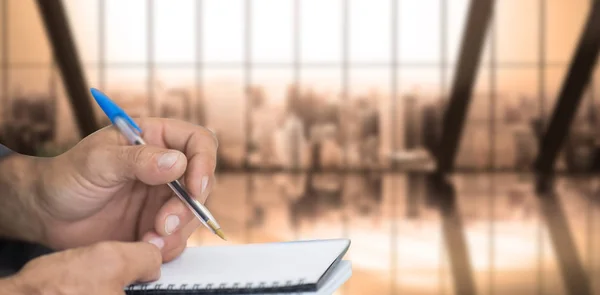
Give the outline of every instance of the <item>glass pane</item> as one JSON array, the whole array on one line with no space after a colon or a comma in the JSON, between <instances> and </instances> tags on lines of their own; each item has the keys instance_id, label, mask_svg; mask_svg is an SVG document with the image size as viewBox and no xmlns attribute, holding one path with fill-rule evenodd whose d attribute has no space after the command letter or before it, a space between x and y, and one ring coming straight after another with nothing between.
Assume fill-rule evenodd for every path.
<instances>
[{"instance_id":1,"label":"glass pane","mask_svg":"<svg viewBox=\"0 0 600 295\"><path fill-rule=\"evenodd\" d=\"M301 29L299 34L301 50L301 62L306 63L333 62L340 62L342 53L342 16L340 12L342 11L342 1L303 0L300 3Z\"/></svg>"},{"instance_id":2,"label":"glass pane","mask_svg":"<svg viewBox=\"0 0 600 295\"><path fill-rule=\"evenodd\" d=\"M369 0L348 0L349 10L349 54L350 62L368 63L379 62L389 62L391 59L391 2L382 0L375 1Z\"/></svg>"},{"instance_id":3,"label":"glass pane","mask_svg":"<svg viewBox=\"0 0 600 295\"><path fill-rule=\"evenodd\" d=\"M103 72L101 68L97 66L86 66L83 68L88 87L100 89L101 91L105 89L100 80L101 74ZM100 107L93 101L92 106L94 110L96 121L98 122L100 129L111 124L110 121ZM68 112L72 112L69 105L65 105L66 108L69 108ZM68 94L65 89L65 98Z\"/></svg>"},{"instance_id":4,"label":"glass pane","mask_svg":"<svg viewBox=\"0 0 600 295\"><path fill-rule=\"evenodd\" d=\"M589 0L574 0L570 1L558 0L547 0L547 13L545 25L546 25L546 61L553 62L567 63L571 60L587 19L589 8L591 4Z\"/></svg>"},{"instance_id":5,"label":"glass pane","mask_svg":"<svg viewBox=\"0 0 600 295\"><path fill-rule=\"evenodd\" d=\"M593 241L594 235L593 220L595 212L594 201L595 195L591 177L561 177L556 181L557 195L559 207L564 213L565 221L571 234L579 258L582 266L588 271L593 271L593 261L594 255L591 242Z\"/></svg>"},{"instance_id":6,"label":"glass pane","mask_svg":"<svg viewBox=\"0 0 600 295\"><path fill-rule=\"evenodd\" d=\"M401 63L436 63L440 61L441 51L441 0L423 0L419 1L407 0L401 0L399 4L398 14L398 42L399 46L398 51L398 55ZM454 5L451 0L450 6Z\"/></svg>"},{"instance_id":7,"label":"glass pane","mask_svg":"<svg viewBox=\"0 0 600 295\"><path fill-rule=\"evenodd\" d=\"M441 69L436 67L427 68L425 67L406 67L400 69L398 73L398 82L397 114L394 120L396 123L396 135L399 143L397 152L404 149L413 152L423 151L424 148L428 150L436 146L441 134L441 124L443 107L444 103L441 99L441 88L440 84L441 76ZM399 158L407 158L401 157L398 153ZM422 159L417 162L421 163Z\"/></svg>"},{"instance_id":8,"label":"glass pane","mask_svg":"<svg viewBox=\"0 0 600 295\"><path fill-rule=\"evenodd\" d=\"M345 114L342 126L347 129L345 134L348 165L355 167L370 167L374 168L389 163L389 157L391 150L391 135L390 104L390 70L385 68L375 69L362 69L352 69L349 74L349 100L344 103Z\"/></svg>"},{"instance_id":9,"label":"glass pane","mask_svg":"<svg viewBox=\"0 0 600 295\"><path fill-rule=\"evenodd\" d=\"M494 158L495 168L530 169L537 155L538 147L538 134L537 121L540 117L539 82L539 71L535 68L501 68L496 71L496 89L495 112Z\"/></svg>"},{"instance_id":10,"label":"glass pane","mask_svg":"<svg viewBox=\"0 0 600 295\"><path fill-rule=\"evenodd\" d=\"M249 2L252 6L251 10L251 34L252 58L253 62L280 62L291 63L293 60L293 53L294 37L298 37L293 34L294 10L294 4L292 0L256 0Z\"/></svg>"},{"instance_id":11,"label":"glass pane","mask_svg":"<svg viewBox=\"0 0 600 295\"><path fill-rule=\"evenodd\" d=\"M55 127L56 131L54 140L52 144L46 147L45 153L49 155L57 155L71 148L81 139L77 123L75 119L75 115L69 99L67 91L57 69L55 69L54 72L56 84L56 92L57 98L54 115L55 115L57 119L55 123ZM88 83L91 84L97 77L97 70L94 66L85 68ZM106 117L99 107L95 107L95 111L96 119L104 119L100 116ZM90 96L89 100L93 100ZM93 106L97 106L94 102Z\"/></svg>"},{"instance_id":12,"label":"glass pane","mask_svg":"<svg viewBox=\"0 0 600 295\"><path fill-rule=\"evenodd\" d=\"M258 69L254 68L251 73L251 86L248 90L248 99L250 104L248 107L250 114L249 122L250 128L247 159L252 166L263 167L272 167L281 165L284 150L281 141L282 136L278 127L282 125L286 108L290 99L295 92L293 87L294 85L293 73L291 69Z\"/></svg>"},{"instance_id":13,"label":"glass pane","mask_svg":"<svg viewBox=\"0 0 600 295\"><path fill-rule=\"evenodd\" d=\"M320 196L308 193L306 176L301 174L259 174L251 175L246 187L250 191L245 205L248 218L245 227L247 232L245 241L249 243L259 243L285 240L310 239L314 236L318 236L319 232L310 231L316 228L315 224L319 224L321 219L317 212L319 204L313 201Z\"/></svg>"},{"instance_id":14,"label":"glass pane","mask_svg":"<svg viewBox=\"0 0 600 295\"><path fill-rule=\"evenodd\" d=\"M471 103L467 111L467 120L470 121L481 121L481 122L490 120L491 116L491 96L490 94L492 91L490 83L491 71L490 69L484 67L480 67L478 71L477 76L472 94Z\"/></svg>"},{"instance_id":15,"label":"glass pane","mask_svg":"<svg viewBox=\"0 0 600 295\"><path fill-rule=\"evenodd\" d=\"M491 234L493 218L493 208L494 198L492 189L492 180L489 174L477 175L479 174L464 174L460 175L455 175L452 179L456 193L456 204L457 212L463 227L463 231L465 236L476 289L478 294L487 294L492 286L492 277L493 273L492 260L493 249L492 246L493 238Z\"/></svg>"},{"instance_id":16,"label":"glass pane","mask_svg":"<svg viewBox=\"0 0 600 295\"><path fill-rule=\"evenodd\" d=\"M394 175L393 190L395 194L395 221L394 252L392 259L394 275L393 286L398 291L395 293L410 294L440 294L442 289L442 273L441 269L447 258L443 257L445 247L441 229L442 225L438 208L427 194L425 180L419 175ZM453 288L443 288L447 292Z\"/></svg>"},{"instance_id":17,"label":"glass pane","mask_svg":"<svg viewBox=\"0 0 600 295\"><path fill-rule=\"evenodd\" d=\"M8 38L9 62L14 63L24 63L49 64L52 59L51 54L51 49L40 14L39 13L34 0L8 0Z\"/></svg>"},{"instance_id":18,"label":"glass pane","mask_svg":"<svg viewBox=\"0 0 600 295\"><path fill-rule=\"evenodd\" d=\"M33 98L39 96L44 97L49 95L52 83L51 76L51 66L27 67L12 67L8 69L9 92L10 98L24 98L28 97Z\"/></svg>"},{"instance_id":19,"label":"glass pane","mask_svg":"<svg viewBox=\"0 0 600 295\"><path fill-rule=\"evenodd\" d=\"M342 123L341 108L343 104L342 91L342 77L340 69L315 69L302 69L300 75L300 101L295 109L300 115L299 127L303 125L304 136L300 140L302 148L299 159L303 164L311 167L340 168L344 166L344 146L343 139L348 127L346 124ZM286 114L286 123L291 124L293 119L290 115ZM293 143L287 150L292 151ZM292 158L289 153L285 159Z\"/></svg>"},{"instance_id":20,"label":"glass pane","mask_svg":"<svg viewBox=\"0 0 600 295\"><path fill-rule=\"evenodd\" d=\"M294 187L298 189L290 201L291 224L297 234L297 238L303 240L320 239L328 237L348 237L347 229L349 224L343 222L348 206L345 191L345 180L343 175L339 174L317 174L311 173L295 179ZM286 189L291 190L289 183Z\"/></svg>"},{"instance_id":21,"label":"glass pane","mask_svg":"<svg viewBox=\"0 0 600 295\"><path fill-rule=\"evenodd\" d=\"M352 244L345 259L351 260L353 264L353 277L342 288L343 294L391 294L391 275L393 252L393 247L391 231L394 218L392 214L394 201L397 197L392 187L392 177L374 173L370 174L362 174L348 175L345 179L343 190L343 201L338 203L342 212L337 213L333 204L331 210L324 214L322 229L330 228L329 237L338 237L342 235L351 239ZM341 214L342 223L333 217ZM329 220L337 221L330 226L326 225ZM342 227L340 232L339 226L340 222ZM325 194L321 198L329 196Z\"/></svg>"},{"instance_id":22,"label":"glass pane","mask_svg":"<svg viewBox=\"0 0 600 295\"><path fill-rule=\"evenodd\" d=\"M475 120L465 122L465 124L459 145L457 157L455 163L457 169L473 170L483 170L489 167L491 147L489 132L489 120L479 121Z\"/></svg>"},{"instance_id":23,"label":"glass pane","mask_svg":"<svg viewBox=\"0 0 600 295\"><path fill-rule=\"evenodd\" d=\"M13 68L7 71L9 84L9 98L7 106L8 110L8 117L4 129L4 134L5 138L2 141L4 145L18 152L29 155L36 155L39 151L42 145L52 140L53 134L52 126L55 119L53 112L55 104L55 83L53 83L50 67L39 67L37 68Z\"/></svg>"},{"instance_id":24,"label":"glass pane","mask_svg":"<svg viewBox=\"0 0 600 295\"><path fill-rule=\"evenodd\" d=\"M70 28L74 37L80 60L84 63L97 63L100 58L99 54L100 46L99 42L100 22L99 0L88 0L84 1L78 0L68 0L63 1L67 14Z\"/></svg>"},{"instance_id":25,"label":"glass pane","mask_svg":"<svg viewBox=\"0 0 600 295\"><path fill-rule=\"evenodd\" d=\"M8 6L4 3L8 3L5 1L1 2L0 3L0 55L0 64L4 64L5 55L4 48L8 41L8 37L4 32L5 29L7 24L5 23L8 21L5 17L5 13L4 8ZM1 111L1 107L0 105L0 109ZM1 123L1 118L0 121Z\"/></svg>"},{"instance_id":26,"label":"glass pane","mask_svg":"<svg viewBox=\"0 0 600 295\"><path fill-rule=\"evenodd\" d=\"M128 113L132 117L142 117L149 116L148 85L148 79L147 70L144 68L114 68L107 68L105 76L106 85L105 86L105 93Z\"/></svg>"},{"instance_id":27,"label":"glass pane","mask_svg":"<svg viewBox=\"0 0 600 295\"><path fill-rule=\"evenodd\" d=\"M190 247L196 246L219 245L244 244L248 242L247 238L248 226L253 221L257 219L251 214L250 193L248 186L248 178L252 177L251 175L234 173L232 174L222 173L217 175L217 182L218 182L207 201L207 205L224 230L228 240L224 241L220 239L204 227L199 227L192 235L188 241L187 246ZM274 210L278 213L279 210Z\"/></svg>"},{"instance_id":28,"label":"glass pane","mask_svg":"<svg viewBox=\"0 0 600 295\"><path fill-rule=\"evenodd\" d=\"M231 0L227 1L217 0L206 0L198 2L202 4L202 43L203 61L208 63L215 62L242 62L244 58L244 44L245 36L244 36L246 24L245 19L245 1L239 0Z\"/></svg>"},{"instance_id":29,"label":"glass pane","mask_svg":"<svg viewBox=\"0 0 600 295\"><path fill-rule=\"evenodd\" d=\"M154 44L155 62L160 63L179 62L192 64L196 59L195 55L196 49L196 17L196 6L201 2L192 0L180 0L176 1L162 0L156 0L151 2L154 6Z\"/></svg>"},{"instance_id":30,"label":"glass pane","mask_svg":"<svg viewBox=\"0 0 600 295\"><path fill-rule=\"evenodd\" d=\"M528 68L500 68L495 71L496 81L496 85L495 118L505 124L514 124L531 126L532 121L540 117L541 105L541 101L539 97L539 69L532 67Z\"/></svg>"},{"instance_id":31,"label":"glass pane","mask_svg":"<svg viewBox=\"0 0 600 295\"><path fill-rule=\"evenodd\" d=\"M164 118L173 118L190 122L196 117L196 111L200 109L196 102L197 91L196 82L196 74L194 66L187 68L179 68L175 69L167 68L159 68L155 70L153 95L156 100L157 115Z\"/></svg>"},{"instance_id":32,"label":"glass pane","mask_svg":"<svg viewBox=\"0 0 600 295\"><path fill-rule=\"evenodd\" d=\"M445 0L447 9L447 23L446 27L447 41L447 60L453 63L457 61L459 52L465 29L470 4L470 0Z\"/></svg>"},{"instance_id":33,"label":"glass pane","mask_svg":"<svg viewBox=\"0 0 600 295\"><path fill-rule=\"evenodd\" d=\"M202 106L205 125L216 133L219 141L219 159L218 163L219 167L225 169L233 167L240 167L244 164L247 135L247 108L245 88L244 72L242 68L232 69L218 69L206 68L203 72L202 92L198 106Z\"/></svg>"},{"instance_id":34,"label":"glass pane","mask_svg":"<svg viewBox=\"0 0 600 295\"><path fill-rule=\"evenodd\" d=\"M555 104L562 88L568 70L568 66L566 65L564 66L548 67L544 73L545 79L545 96L543 104L543 115L546 121L549 122L555 107Z\"/></svg>"},{"instance_id":35,"label":"glass pane","mask_svg":"<svg viewBox=\"0 0 600 295\"><path fill-rule=\"evenodd\" d=\"M491 101L490 94L490 71L486 68L480 68L478 74L473 91L470 105L468 110L463 133L460 140L456 163L457 168L474 169L482 170L488 168L490 163L491 142L490 141L490 122L491 112L490 105Z\"/></svg>"},{"instance_id":36,"label":"glass pane","mask_svg":"<svg viewBox=\"0 0 600 295\"><path fill-rule=\"evenodd\" d=\"M126 1L118 0L104 0L106 9L105 31L106 49L106 60L110 63L143 63L147 61L148 41L147 6L149 2L144 0L130 0Z\"/></svg>"},{"instance_id":37,"label":"glass pane","mask_svg":"<svg viewBox=\"0 0 600 295\"><path fill-rule=\"evenodd\" d=\"M539 28L540 10L540 1L536 0L504 0L497 1L495 13L496 19L496 49L497 59L499 63L506 62L519 62L536 63L539 58L539 50L540 32Z\"/></svg>"},{"instance_id":38,"label":"glass pane","mask_svg":"<svg viewBox=\"0 0 600 295\"><path fill-rule=\"evenodd\" d=\"M498 174L493 176L495 192L494 197L494 232L492 262L494 266L494 274L493 287L495 294L514 294L516 289L523 294L540 293L563 294L562 280L559 274L553 249L544 226L545 222L534 191L534 179L526 176L511 174Z\"/></svg>"}]
</instances>

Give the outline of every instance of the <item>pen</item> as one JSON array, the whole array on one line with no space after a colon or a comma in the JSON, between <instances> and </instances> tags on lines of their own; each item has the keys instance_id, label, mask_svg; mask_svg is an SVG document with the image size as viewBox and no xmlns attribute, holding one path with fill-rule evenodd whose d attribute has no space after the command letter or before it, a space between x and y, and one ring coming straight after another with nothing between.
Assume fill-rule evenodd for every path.
<instances>
[{"instance_id":1,"label":"pen","mask_svg":"<svg viewBox=\"0 0 600 295\"><path fill-rule=\"evenodd\" d=\"M99 90L92 88L91 91L93 97L115 127L116 126L132 145L144 145L146 144L141 135L142 132L138 125L117 105ZM208 209L198 201L191 197L186 188L177 180L168 183L168 185L180 199L207 228L224 240L226 239L219 225Z\"/></svg>"}]
</instances>

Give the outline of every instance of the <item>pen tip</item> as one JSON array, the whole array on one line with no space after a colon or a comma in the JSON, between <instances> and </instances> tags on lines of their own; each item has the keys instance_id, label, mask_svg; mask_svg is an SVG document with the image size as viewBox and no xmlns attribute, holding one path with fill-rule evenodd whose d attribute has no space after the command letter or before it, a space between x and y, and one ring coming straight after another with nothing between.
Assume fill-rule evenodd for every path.
<instances>
[{"instance_id":1,"label":"pen tip","mask_svg":"<svg viewBox=\"0 0 600 295\"><path fill-rule=\"evenodd\" d=\"M216 231L215 229L215 233L221 238L226 241L227 241L227 240L221 229L217 229Z\"/></svg>"},{"instance_id":2,"label":"pen tip","mask_svg":"<svg viewBox=\"0 0 600 295\"><path fill-rule=\"evenodd\" d=\"M211 220L210 219L207 223L210 228L221 238L224 240L227 240L220 227L216 223Z\"/></svg>"}]
</instances>

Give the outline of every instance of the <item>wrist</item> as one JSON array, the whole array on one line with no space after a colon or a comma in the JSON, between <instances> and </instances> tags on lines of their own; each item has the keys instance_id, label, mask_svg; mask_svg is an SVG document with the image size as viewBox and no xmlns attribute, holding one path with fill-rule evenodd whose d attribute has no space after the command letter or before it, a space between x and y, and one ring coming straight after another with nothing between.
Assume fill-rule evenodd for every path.
<instances>
[{"instance_id":1,"label":"wrist","mask_svg":"<svg viewBox=\"0 0 600 295\"><path fill-rule=\"evenodd\" d=\"M11 276L11 277L0 279L0 289L7 293L8 294L22 295L29 294L33 294L26 287L19 282L19 278L16 276Z\"/></svg>"},{"instance_id":2,"label":"wrist","mask_svg":"<svg viewBox=\"0 0 600 295\"><path fill-rule=\"evenodd\" d=\"M14 154L0 161L0 235L13 239L35 243L44 244L45 236L45 232L39 208L39 187L37 183L39 179L39 162L45 159L16 154Z\"/></svg>"}]
</instances>

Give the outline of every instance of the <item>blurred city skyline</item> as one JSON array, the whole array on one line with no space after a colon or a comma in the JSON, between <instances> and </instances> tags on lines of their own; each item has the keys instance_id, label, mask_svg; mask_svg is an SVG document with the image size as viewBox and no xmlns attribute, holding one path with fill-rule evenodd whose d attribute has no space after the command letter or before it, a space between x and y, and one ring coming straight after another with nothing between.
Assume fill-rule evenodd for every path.
<instances>
[{"instance_id":1,"label":"blurred city skyline","mask_svg":"<svg viewBox=\"0 0 600 295\"><path fill-rule=\"evenodd\" d=\"M237 166L253 157L251 149L264 154L283 148L276 137L288 127L270 128L292 119L286 118L290 100L289 89L296 87L303 98L316 97L336 113L325 125L299 119L305 130L304 140L313 141L312 129L321 128L335 141L325 144L337 162L359 157L359 150L373 147L359 147L355 133L371 127L381 162L386 164L397 152L430 146L436 135L422 133L439 126L443 107L453 81L457 55L468 8L468 0L384 1L350 0L346 1L284 0L223 1L209 0L155 1L69 0L64 2L88 85L105 91L134 115L175 117L204 125L217 132L224 144L221 148L235 154ZM566 1L556 0L497 0L493 24L487 35L457 161L458 167L479 169L496 168L516 168L518 161L531 162L537 148L533 126L548 119L559 91L591 2L587 0ZM0 46L0 60L4 65L0 81L1 111L7 115L15 98L55 97L57 118L54 142L64 147L78 140L75 123L58 71L52 64L51 50L34 1L5 0L0 26L6 25L6 46ZM596 117L597 102L593 89L600 89L600 71L598 67L580 109L575 129L585 131L577 137L600 139L594 131L600 122ZM251 107L249 89L261 89L263 109ZM371 101L376 114L364 116L359 114L361 100ZM258 144L259 128L267 128L271 135ZM106 123L100 110L94 106L99 119ZM273 116L273 121L260 119L256 116ZM376 119L376 126L360 125ZM304 163L312 152L304 151ZM0 123L9 119L5 114Z\"/></svg>"}]
</instances>

